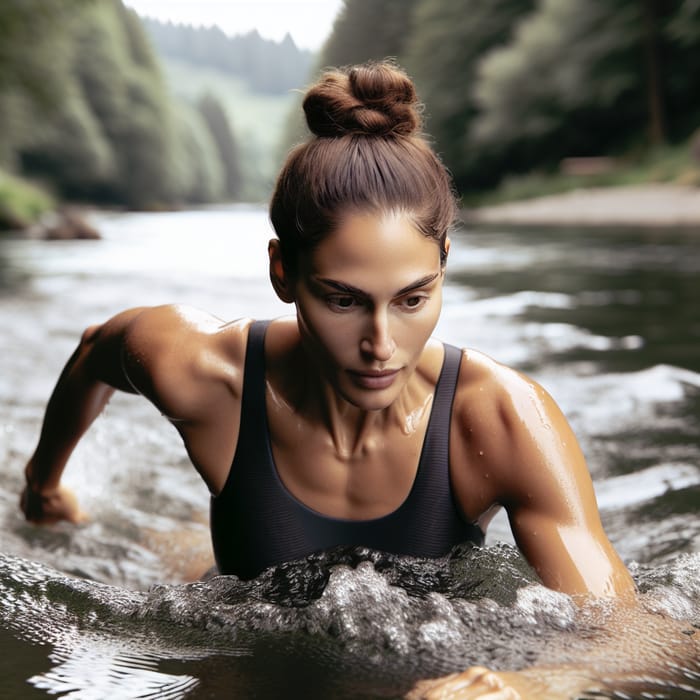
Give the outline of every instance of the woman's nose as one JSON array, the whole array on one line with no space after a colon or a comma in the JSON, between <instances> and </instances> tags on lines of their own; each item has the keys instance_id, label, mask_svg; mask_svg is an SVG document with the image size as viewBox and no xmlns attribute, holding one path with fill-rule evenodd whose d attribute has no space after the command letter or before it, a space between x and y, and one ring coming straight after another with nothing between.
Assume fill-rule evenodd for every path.
<instances>
[{"instance_id":1,"label":"woman's nose","mask_svg":"<svg viewBox=\"0 0 700 700\"><path fill-rule=\"evenodd\" d=\"M370 325L368 331L362 340L361 347L362 352L370 358L379 362L388 362L394 354L396 348L391 331L389 320L387 313L379 310L372 315Z\"/></svg>"}]
</instances>

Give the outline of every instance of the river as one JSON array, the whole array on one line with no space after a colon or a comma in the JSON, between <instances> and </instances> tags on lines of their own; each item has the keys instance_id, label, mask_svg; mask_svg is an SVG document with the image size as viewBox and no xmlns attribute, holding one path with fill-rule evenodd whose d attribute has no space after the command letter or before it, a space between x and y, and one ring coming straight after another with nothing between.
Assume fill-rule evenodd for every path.
<instances>
[{"instance_id":1,"label":"river","mask_svg":"<svg viewBox=\"0 0 700 700\"><path fill-rule=\"evenodd\" d=\"M172 213L93 214L103 240L51 242L2 237L0 245L0 698L275 698L279 697L360 698L399 697L417 678L444 674L478 662L503 669L586 657L578 642L582 624L568 599L541 587L515 551L506 520L499 515L490 528L485 551L459 550L443 560L422 562L361 551L342 551L273 570L250 584L221 577L206 582L186 583L208 560L208 493L192 468L173 428L142 398L118 394L77 448L64 478L91 517L87 525L38 528L24 522L17 507L25 462L35 443L48 394L84 328L128 306L177 302L205 308L223 318L279 316L290 310L275 298L267 279L266 243L272 232L261 208L242 206ZM481 350L532 375L553 394L574 427L589 462L606 531L635 578L648 606L660 614L700 626L700 249L697 231L620 229L523 231L494 229L456 232L450 254L444 311L435 334L443 340ZM687 698L700 696L700 665L681 667L675 680L648 679L647 697Z\"/></svg>"}]
</instances>

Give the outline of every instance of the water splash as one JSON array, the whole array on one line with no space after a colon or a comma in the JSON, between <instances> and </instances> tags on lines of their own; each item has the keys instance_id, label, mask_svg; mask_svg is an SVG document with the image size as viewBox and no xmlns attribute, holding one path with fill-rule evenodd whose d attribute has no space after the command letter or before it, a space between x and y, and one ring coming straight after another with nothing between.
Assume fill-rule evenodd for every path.
<instances>
[{"instance_id":1,"label":"water splash","mask_svg":"<svg viewBox=\"0 0 700 700\"><path fill-rule=\"evenodd\" d=\"M220 576L188 585L157 585L140 592L79 579L24 559L0 554L0 610L5 628L24 641L50 643L52 668L28 679L37 688L83 700L94 697L133 697L131 688L140 687L144 698L161 683L166 698L203 697L214 688L255 689L259 697L275 697L282 689L315 687L320 694L306 697L400 697L420 678L440 676L473 665L514 669L545 664L580 664L586 657L611 688L621 670L629 671L630 655L654 654L655 639L630 639L616 658L609 651L611 631L623 624L612 610L601 604L579 611L568 596L541 587L516 549L504 545L485 549L460 547L440 560L424 560L393 556L361 548L342 548L272 568L251 582ZM700 623L700 556L687 554L668 567L632 567L647 610L657 619L674 618L687 636ZM646 674L651 688L676 688L684 683L699 693L698 669L665 653L665 681L658 672ZM591 647L592 638L604 641ZM624 626L637 623L625 618Z\"/></svg>"}]
</instances>

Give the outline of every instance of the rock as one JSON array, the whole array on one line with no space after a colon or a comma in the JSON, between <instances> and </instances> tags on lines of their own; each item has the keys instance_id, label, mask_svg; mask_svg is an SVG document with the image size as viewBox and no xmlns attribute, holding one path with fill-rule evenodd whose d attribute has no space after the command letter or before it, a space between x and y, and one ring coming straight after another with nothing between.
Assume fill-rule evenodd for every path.
<instances>
[{"instance_id":1,"label":"rock","mask_svg":"<svg viewBox=\"0 0 700 700\"><path fill-rule=\"evenodd\" d=\"M96 228L89 223L81 212L74 208L63 208L44 217L41 222L30 229L30 235L47 240L72 240L77 239L86 240L96 240L102 238Z\"/></svg>"}]
</instances>

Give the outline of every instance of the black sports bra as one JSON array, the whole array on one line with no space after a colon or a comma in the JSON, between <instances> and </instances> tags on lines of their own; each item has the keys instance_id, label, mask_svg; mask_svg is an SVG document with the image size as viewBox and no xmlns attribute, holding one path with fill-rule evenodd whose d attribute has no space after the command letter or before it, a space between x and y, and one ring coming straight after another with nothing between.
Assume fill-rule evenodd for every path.
<instances>
[{"instance_id":1,"label":"black sports bra","mask_svg":"<svg viewBox=\"0 0 700 700\"><path fill-rule=\"evenodd\" d=\"M465 522L452 496L449 474L449 436L451 411L461 357L460 349L446 344L444 362L436 388L431 413L413 486L404 502L393 512L385 516L368 520L349 520L325 516L304 505L290 493L282 483L274 464L269 437L265 399L265 367L264 340L268 322L261 321L251 324L247 346L239 439L230 473L221 494L211 498L210 519L213 548L220 573L252 578L269 566L301 558L314 552L340 545L360 545L397 554L426 557L445 555L456 544L468 541L483 545L484 535L477 525Z\"/></svg>"}]
</instances>

